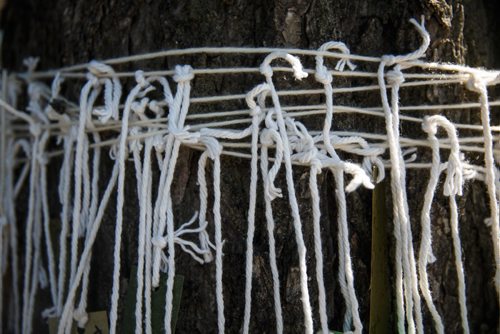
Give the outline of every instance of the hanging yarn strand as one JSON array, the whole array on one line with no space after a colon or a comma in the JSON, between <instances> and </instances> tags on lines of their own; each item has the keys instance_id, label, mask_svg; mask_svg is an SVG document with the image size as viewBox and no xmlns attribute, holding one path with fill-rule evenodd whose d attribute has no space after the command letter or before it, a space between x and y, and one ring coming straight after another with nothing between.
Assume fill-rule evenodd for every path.
<instances>
[{"instance_id":1,"label":"hanging yarn strand","mask_svg":"<svg viewBox=\"0 0 500 334\"><path fill-rule=\"evenodd\" d=\"M254 98L270 88L265 84L260 84L248 93L246 100L247 104L251 110L252 122L252 132L251 137L252 153L251 168L250 189L248 217L247 247L246 260L246 266L245 275L246 279L245 284L245 306L243 330L243 334L248 334L249 330L251 309L251 297L253 269L253 241L255 230L255 217L257 194L258 168L258 151L259 129L259 125L261 118L261 108L255 103Z\"/></svg>"},{"instance_id":2,"label":"hanging yarn strand","mask_svg":"<svg viewBox=\"0 0 500 334\"><path fill-rule=\"evenodd\" d=\"M277 119L277 123L283 146L283 154L286 173L286 177L289 201L292 212L293 222L299 256L300 280L304 318L304 325L306 334L312 334L313 330L312 313L308 288L308 283L306 259L306 248L304 242L302 231L301 220L295 191L292 171L291 154L287 133L279 99L272 78L273 73L270 64L275 58L283 58L289 62L294 70L294 75L297 81L307 77L307 73L303 72L301 63L297 58L289 54L277 52L267 56L261 66L261 73L265 76L271 95Z\"/></svg>"},{"instance_id":3,"label":"hanging yarn strand","mask_svg":"<svg viewBox=\"0 0 500 334\"><path fill-rule=\"evenodd\" d=\"M489 202L491 215L491 231L495 262L495 285L497 293L497 299L500 304L500 218L500 214L495 185L495 165L493 151L493 143L490 120L490 109L486 81L480 77L477 73L473 72L467 82L467 88L479 94L479 99L484 141L484 156L486 172L485 175L485 181L488 191Z\"/></svg>"}]
</instances>

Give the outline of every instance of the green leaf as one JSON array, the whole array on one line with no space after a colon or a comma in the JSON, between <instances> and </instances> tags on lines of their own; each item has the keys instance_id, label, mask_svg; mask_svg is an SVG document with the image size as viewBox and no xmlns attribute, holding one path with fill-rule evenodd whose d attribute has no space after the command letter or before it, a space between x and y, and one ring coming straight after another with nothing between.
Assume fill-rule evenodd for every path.
<instances>
[{"instance_id":1,"label":"green leaf","mask_svg":"<svg viewBox=\"0 0 500 334\"><path fill-rule=\"evenodd\" d=\"M160 276L160 283L158 288L152 292L151 299L151 321L152 331L155 333L160 333L164 332L164 324L167 274L161 273ZM123 325L122 332L126 334L131 334L135 333L135 313L137 282L137 267L133 266L131 271L131 275L125 299L125 305L123 319ZM173 304L171 328L173 333L175 333L176 326L179 313L181 299L183 289L184 277L180 275L176 275L174 279L173 296Z\"/></svg>"},{"instance_id":2,"label":"green leaf","mask_svg":"<svg viewBox=\"0 0 500 334\"><path fill-rule=\"evenodd\" d=\"M386 181L379 182L373 191L372 198L372 238L371 261L371 282L370 305L370 313L369 334L383 334L391 332L390 316L391 312L391 296L389 262L389 246L388 219L386 209ZM373 173L375 180L378 173L375 167Z\"/></svg>"}]
</instances>

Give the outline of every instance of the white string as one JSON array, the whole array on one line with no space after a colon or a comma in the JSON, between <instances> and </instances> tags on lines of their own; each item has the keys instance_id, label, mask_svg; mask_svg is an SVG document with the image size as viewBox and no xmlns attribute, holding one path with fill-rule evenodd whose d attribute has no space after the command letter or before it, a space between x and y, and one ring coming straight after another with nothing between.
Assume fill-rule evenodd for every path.
<instances>
[{"instance_id":1,"label":"white string","mask_svg":"<svg viewBox=\"0 0 500 334\"><path fill-rule=\"evenodd\" d=\"M349 330L352 317L354 317L354 326L357 333L362 332L362 325L359 315L357 298L355 294L352 269L350 258L350 251L347 221L347 213L346 200L344 190L344 169L346 172L351 164L346 164L343 169L332 169L336 184L336 194L339 223L338 237L339 257L339 282L346 305L346 313L344 319L344 331ZM332 78L323 62L322 56L316 56L316 80L324 85L326 101L326 112L322 135L325 148L327 152L336 163L340 163L341 161L332 144L330 132L334 110L333 109L333 95ZM339 49L343 54L349 54L349 49L342 43L338 42L324 43L319 50ZM341 60L337 64L336 69L342 71L346 63L353 71L355 67L352 63ZM323 332L328 332L326 317L324 313L322 322ZM374 188L368 179L367 188ZM353 187L348 186L351 191ZM320 308L325 307L320 304Z\"/></svg>"},{"instance_id":2,"label":"white string","mask_svg":"<svg viewBox=\"0 0 500 334\"><path fill-rule=\"evenodd\" d=\"M399 102L398 89L404 78L399 70L400 66L396 65L395 70L389 79L392 90L392 100L389 106L384 75L385 66L390 66L405 61L417 59L424 55L430 40L428 33L423 26L412 20L413 23L421 35L423 42L419 49L412 53L402 56L383 56L378 71L378 78L381 94L382 103L386 117L386 126L392 167L391 172L391 186L394 204L393 208L396 243L396 291L397 327L399 332L404 332L404 313L403 290L406 303L406 315L408 332L415 333L415 326L413 314L413 307L415 302L416 328L419 334L423 332L423 326L421 317L420 302L416 278L416 270L414 264L413 250L406 193L405 170L404 161L398 141L399 133Z\"/></svg>"},{"instance_id":3,"label":"white string","mask_svg":"<svg viewBox=\"0 0 500 334\"><path fill-rule=\"evenodd\" d=\"M495 184L495 166L493 152L493 142L491 132L489 104L486 82L473 72L467 84L467 88L479 94L479 102L481 106L481 119L483 128L484 144L485 151L484 156L486 172L486 177L485 182L487 186L491 216L491 228L492 240L496 267L495 280L495 285L497 293L497 299L500 303L500 227L499 214L500 216L499 205L497 199Z\"/></svg>"},{"instance_id":4,"label":"white string","mask_svg":"<svg viewBox=\"0 0 500 334\"><path fill-rule=\"evenodd\" d=\"M221 170L220 161L220 152L222 151L222 147L216 140L212 140L209 138L201 138L207 146L207 151L214 163L213 168L213 184L214 198L213 211L215 234L215 249L216 253L215 257L216 271L216 293L218 324L218 333L224 333L225 329L224 303L223 298L223 260L222 262L223 252L222 228L221 224L222 222L220 208L220 199L221 195L220 184L220 174Z\"/></svg>"},{"instance_id":5,"label":"white string","mask_svg":"<svg viewBox=\"0 0 500 334\"><path fill-rule=\"evenodd\" d=\"M302 305L304 316L304 329L307 334L313 334L312 313L308 288L308 280L306 260L306 249L302 233L301 221L294 185L291 160L291 153L283 116L279 99L272 78L273 73L269 64L276 58L283 58L289 62L294 70L294 75L297 80L307 77L307 73L301 71L302 67L298 58L282 52L276 52L267 56L261 66L261 73L266 77L266 81L269 86L273 103L275 110L279 131L282 141L289 202L291 209L299 259L300 279Z\"/></svg>"},{"instance_id":6,"label":"white string","mask_svg":"<svg viewBox=\"0 0 500 334\"><path fill-rule=\"evenodd\" d=\"M253 241L257 192L259 147L269 241L269 261L272 273L276 332L283 333L283 327L272 201L282 194L273 183L284 159L287 187L299 257L300 280L305 332L312 333L313 326L307 275L306 253L291 164L310 167L309 182L311 197L320 325L322 332L329 332L323 272L320 221L321 214L317 175L324 168L331 169L335 178L339 228L339 282L346 306L343 330L360 333L362 329L351 261L346 198L344 191L344 172L353 176L345 191L352 191L361 185L373 189L370 178L371 166L376 165L381 171L391 167L396 243L396 265L395 276L398 331L405 332L405 317L408 332L423 333L423 325L418 284L431 312L437 332L443 332L444 328L429 291L426 267L431 254L430 211L433 196L443 165L448 169L443 191L450 201L450 219L457 272L462 326L468 332L465 286L458 228L458 215L455 195L459 194L463 180L472 178L484 181L488 187L495 258L497 263L496 285L500 284L498 233L498 171L493 162L493 155L499 152L492 144L500 127L490 125L489 106L499 105L498 101L488 102L487 86L498 84L499 73L448 64L425 63L419 60L429 45L429 35L422 26L413 21L424 41L417 51L401 56L366 57L351 55L344 44L336 42L325 43L318 51L294 50L289 52L316 57L316 70L304 69L297 58L283 50L239 48L205 48L171 51L109 60L108 64L193 53L269 53L260 68L191 69L188 65L173 70L135 73L138 84L129 93L126 103L120 106L121 86L118 78L131 76L130 72L115 73L109 66L96 62L89 63L90 74L77 73L85 67L77 66L54 72L33 72L35 61L28 61L29 73L21 75L28 83L30 117L5 102L14 101L17 93L9 86L9 100L3 95L0 104L12 119L27 122L28 126L15 123L8 134L2 133L2 148L8 138L23 138L34 135L31 143L39 147L25 158L12 151L10 164L5 173L5 194L1 201L10 232L8 239L1 226L0 241L9 240L15 279L16 230L11 226L15 220L15 198L30 172L30 198L28 208L24 281L22 331L30 332L38 284L43 285L47 274L54 307L44 311L43 316L61 315L58 333L70 333L73 317L82 329L88 319L86 311L92 246L114 184L118 180L117 213L110 319L111 333L116 332L120 269L121 236L123 220L125 161L129 151L133 153L139 198L138 265L135 318L135 333L151 333L151 289L159 285L160 270L167 272L167 291L165 309L165 331L170 333L175 271L175 243L200 263L209 263L213 258L210 248L215 250L217 325L220 333L224 332L222 217L220 211L220 154L250 159L251 170L245 275L245 302L242 332L249 333L252 301ZM180 145L203 151L198 164L200 214L176 229L171 192ZM421 118L398 114L402 110L423 112L480 107L482 125L453 123L453 134L444 139L425 140L401 137L399 131L400 122L426 123ZM479 93L479 103L399 107L399 88L464 83L470 78L469 88ZM266 83L255 87L249 94L190 97L191 83L194 75L254 73L258 70L266 77ZM416 271L405 183L405 168L430 168L431 174L422 214L422 237L419 260L420 282ZM50 237L45 163L62 152L63 156L59 187L61 206L61 229L57 281ZM334 113L355 113L385 118L387 135L353 131L330 131ZM324 89L277 90L272 81L273 71L292 73L299 79L312 73ZM363 92L381 90L382 107L333 106L333 94ZM101 203L99 203L99 172L100 150L107 145L117 161ZM216 243L211 243L206 229L208 197L205 170L208 158L213 159L213 217ZM88 78L82 90L79 106L59 94L62 78ZM225 109L188 115L191 104L238 103L246 97L247 109L229 111ZM325 105L305 105L281 106L280 98L325 94ZM376 85L332 88L333 75L351 78L378 78ZM161 174L153 211L151 151L154 147ZM481 152L485 154L485 167L465 163L458 154L459 143L463 152ZM378 73L355 71L350 60L380 62ZM63 151L45 152L42 135L63 140ZM299 119L325 114L322 130L309 129ZM433 162L417 161L417 147L432 147ZM146 95L155 88L154 81L163 87L164 99L158 102ZM71 236L69 287L65 287L68 232ZM483 130L483 137L465 136L457 138L456 130ZM450 150L448 163L441 165L435 156L439 149ZM48 263L45 270L40 244L42 232L45 236ZM275 58L285 58L293 68L270 67ZM119 137L101 141L99 132L119 130ZM324 65L324 56L338 60L335 71L329 71ZM166 75L173 75L177 85L175 98L170 91ZM2 245L0 269L4 271L9 249ZM424 72L402 75L401 69L418 66ZM32 79L53 78L52 88ZM78 237L85 235L83 252L79 258ZM64 114L55 110L58 99L67 107ZM266 109L264 102L267 93L271 94L273 105ZM361 164L340 159L339 151ZM199 245L185 237L190 234L198 235ZM74 302L81 283L80 301L76 310ZM388 147L391 161L381 159ZM14 168L19 168L19 178L14 182ZM102 90L103 106L96 105ZM94 149L91 171L89 149ZM156 117L146 116L146 110L156 113ZM275 149L274 157L269 157L268 149ZM163 108L169 109L168 118L163 116ZM18 328L20 317L11 321ZM265 114L265 128L259 129ZM195 228L191 227L197 218L200 224ZM340 53L330 52L331 47L339 49ZM391 89L391 102L387 95L387 88ZM43 112L42 101L49 103ZM352 70L342 72L346 64ZM382 172L376 182L385 178ZM268 161L275 162L269 170ZM416 80L404 83L404 78ZM75 183L72 193L71 177Z\"/></svg>"},{"instance_id":7,"label":"white string","mask_svg":"<svg viewBox=\"0 0 500 334\"><path fill-rule=\"evenodd\" d=\"M248 216L247 245L245 278L245 305L243 329L243 334L248 334L249 330L251 311L251 295L252 287L253 265L253 242L255 230L255 217L257 193L258 169L258 151L259 129L259 125L261 118L261 108L255 103L255 98L269 90L269 86L265 84L260 84L250 91L247 95L246 101L249 108L252 119L251 150L252 154L251 165L250 190Z\"/></svg>"},{"instance_id":8,"label":"white string","mask_svg":"<svg viewBox=\"0 0 500 334\"><path fill-rule=\"evenodd\" d=\"M33 140L31 156L36 158L31 159L31 168L28 203L28 212L26 222L25 247L24 253L25 257L24 266L25 264L24 275L23 295L22 328L22 333L29 333L31 323L31 319L29 319L29 303L31 287L30 286L31 272L34 271L32 267L33 257L32 251L33 249L33 231L35 216L36 189L38 169L37 159L40 139L40 132L33 126Z\"/></svg>"},{"instance_id":9,"label":"white string","mask_svg":"<svg viewBox=\"0 0 500 334\"><path fill-rule=\"evenodd\" d=\"M17 223L15 205L15 201L17 196L14 190L14 158L21 149L23 149L26 155L30 154L30 150L29 143L25 140L19 140L15 142L11 139L7 148L7 154L5 162L6 166L6 178L5 182L6 186L5 195L5 206L9 227L10 246L12 279L13 282L19 282L18 242ZM13 293L12 304L12 311L13 315L10 326L11 330L16 334L20 332L20 320L21 315L20 304L19 286L17 283L12 286ZM19 181L23 181L23 178L21 174Z\"/></svg>"},{"instance_id":10,"label":"white string","mask_svg":"<svg viewBox=\"0 0 500 334\"><path fill-rule=\"evenodd\" d=\"M139 221L138 252L137 278L136 306L135 311L136 322L135 333L142 333L143 325L143 320L142 316L143 312L142 308L144 281L144 269L145 255L147 246L146 241L147 200L149 196L151 181L151 157L152 141L150 139L145 141L144 158L142 168L142 174L140 166L139 150L133 150L134 156L134 161L136 165L136 169L138 185L138 195L140 215ZM149 322L148 318L145 322Z\"/></svg>"},{"instance_id":11,"label":"white string","mask_svg":"<svg viewBox=\"0 0 500 334\"><path fill-rule=\"evenodd\" d=\"M125 161L127 153L126 150L126 136L128 132L128 124L131 107L139 92L145 88L147 84L139 70L136 74L137 85L133 88L127 97L124 110L122 116L122 127L120 135L120 142L118 148L117 162L118 166L117 196L116 215L114 254L113 285L111 298L110 319L110 333L112 334L116 333L116 328L118 316L118 306L120 279L121 257L121 241L123 218L124 195L125 179Z\"/></svg>"},{"instance_id":12,"label":"white string","mask_svg":"<svg viewBox=\"0 0 500 334\"><path fill-rule=\"evenodd\" d=\"M271 202L277 197L282 197L281 189L274 187L274 180L282 163L283 153L283 147L276 123L266 117L266 128L261 132L260 141L262 145L261 152L261 169L264 186L265 214L266 218L269 243L269 258L273 280L273 287L274 303L276 322L276 332L279 334L283 333L283 321L280 290L279 272L277 266L276 245L274 231L275 226ZM275 165L268 171L268 147L274 143L276 144Z\"/></svg>"}]
</instances>

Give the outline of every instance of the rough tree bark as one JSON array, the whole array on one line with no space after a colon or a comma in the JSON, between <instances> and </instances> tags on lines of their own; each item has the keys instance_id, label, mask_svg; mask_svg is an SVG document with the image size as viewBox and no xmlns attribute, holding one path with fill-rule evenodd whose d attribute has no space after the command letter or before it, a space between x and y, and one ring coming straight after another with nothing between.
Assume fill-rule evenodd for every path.
<instances>
[{"instance_id":1,"label":"rough tree bark","mask_svg":"<svg viewBox=\"0 0 500 334\"><path fill-rule=\"evenodd\" d=\"M432 42L427 59L463 63L475 66L500 67L500 45L499 24L494 15L500 10L499 2L464 0L359 1L341 0L220 0L216 1L184 0L109 1L103 0L9 0L1 17L4 31L3 62L8 69L20 70L25 56L39 56L41 69L54 68L89 61L165 49L199 46L280 46L316 48L328 40L344 41L354 53L369 55L408 52L418 46L419 40L408 20L413 17L426 16ZM498 324L498 310L492 278L494 273L489 228L482 222L489 212L483 185L476 183L467 186L465 194L460 200L461 224L471 333L494 333ZM222 163L224 263L224 282L227 333L239 333L243 318L244 264L249 177L248 161L224 157ZM177 329L178 333L216 333L216 317L214 291L214 265L197 265L185 253L178 256L178 272L186 277ZM446 201L440 197L433 208L435 247L438 263L430 266L432 290L449 333L460 332L460 314L457 301L455 270L448 226ZM277 201L275 210L277 219L277 250L281 279L286 333L303 332L296 248L287 201ZM369 310L371 191L361 189L348 195L350 238L357 290L363 322L367 329ZM341 329L344 307L337 280L336 212L332 176L325 171L320 178L323 238L326 255L325 272L330 328ZM259 203L255 241L252 333L273 333L274 329L271 273L267 263L268 252L263 213L263 203ZM89 301L89 310L109 309L115 212L111 208L99 233L93 260ZM188 219L197 204L196 167L198 152L183 148L177 170L174 197L177 218ZM137 210L134 178L130 164L127 180L127 200L122 263L122 302L127 289L131 267L136 263ZM308 248L312 249L312 232L306 169L297 168L295 174ZM422 203L417 195L425 190L427 172L408 172L410 212L417 213ZM196 93L229 93L246 86L232 82L216 82L208 80ZM368 95L338 96L343 104L378 105L379 96ZM404 97L417 103L442 101L446 97L433 95L431 91L421 90ZM215 66L222 60L217 56L201 55L181 60L196 66ZM171 68L173 61L155 60L133 65L145 68ZM355 121L346 116L335 123L334 128L349 128ZM234 58L232 65L256 65L258 59ZM383 124L366 123L367 131L383 131ZM419 221L413 218L415 245L419 240ZM403 127L403 133L422 135L419 128ZM311 250L307 255L309 269L314 268L314 256ZM473 117L470 113L450 115L455 120ZM317 289L313 278L310 282L312 297ZM431 331L429 318L426 312L426 330ZM42 319L37 318L40 331L44 333ZM109 162L102 172L109 175ZM57 182L57 167L51 180ZM388 226L388 237L392 238L392 227ZM313 309L317 311L317 301L313 297ZM58 207L51 208L56 219ZM443 94L464 94L458 91Z\"/></svg>"}]
</instances>

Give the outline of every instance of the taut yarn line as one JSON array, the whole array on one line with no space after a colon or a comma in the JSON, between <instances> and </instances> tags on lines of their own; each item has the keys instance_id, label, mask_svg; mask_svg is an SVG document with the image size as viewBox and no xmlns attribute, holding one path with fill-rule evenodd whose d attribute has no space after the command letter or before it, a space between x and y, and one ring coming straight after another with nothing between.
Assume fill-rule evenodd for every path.
<instances>
[{"instance_id":1,"label":"taut yarn line","mask_svg":"<svg viewBox=\"0 0 500 334\"><path fill-rule=\"evenodd\" d=\"M249 160L250 169L243 310L241 332L250 333L252 317L252 297L257 204L261 198L265 206L265 228L268 239L276 333L285 332L275 231L282 222L273 212L273 205L285 198L289 205L298 257L300 296L305 333L329 333L333 317L340 317L345 333L363 333L350 241L346 193L362 187L372 190L390 172L395 245L393 269L397 331L401 333L424 333L423 307L428 310L436 333L445 333L444 321L432 297L428 268L436 259L432 249L431 210L439 188L448 199L451 231L462 330L469 333L465 272L460 238L457 200L466 182L485 182L490 213L486 222L491 230L497 298L500 302L499 198L500 194L500 127L493 112L500 102L488 96L488 87L500 85L500 72L464 66L423 61L431 39L422 22L411 20L423 42L411 54L370 57L352 54L342 42L327 42L317 50L224 47L174 50L103 60L47 71L36 71L37 59L26 59L27 72L15 73L3 72L0 101L0 294L10 289L12 298L0 302L0 327L14 333L32 334L38 290L48 288L51 305L45 305L42 316L59 318L58 334L70 333L74 321L80 329L86 327L92 251L109 202L116 196L116 213L110 317L110 333L117 333L122 290L121 252L124 217L126 174L135 174L138 214L135 334L152 333L152 290L159 286L162 271L166 276L164 331L170 334L173 317L174 281L179 250L201 264L215 267L214 292L219 334L227 330L224 294L224 215L221 211L221 173L231 173L224 169L224 155ZM338 233L338 282L345 307L342 315L326 296L325 253L321 230L322 214L318 175L331 170L334 180ZM173 185L182 146L201 151L197 166L199 207L193 209L192 218L183 224L174 214ZM259 67L194 68L186 63L167 70L119 72L120 64L154 59L201 54L222 55L222 59L243 55L263 59ZM311 200L314 247L307 249L293 171L304 166L309 172L308 187ZM425 89L438 93L447 86L477 94L477 102L459 98L436 104L406 104L402 92ZM405 175L408 169L424 169L430 173L420 213L410 213ZM215 77L238 81L244 75L245 90L215 95L198 95L197 82ZM52 240L51 201L60 202L60 239ZM376 105L348 105L336 103L339 95L381 101ZM421 232L420 245L415 252L410 217L418 214ZM48 182L48 167L60 164L58 189ZM107 153L115 163L109 176L101 174L102 155ZM21 189L27 189L26 215L16 217ZM465 111L478 114L478 122L460 123L460 114ZM403 135L402 127L413 124L422 128L421 134ZM356 118L373 120L382 131L372 131ZM281 174L285 175L286 189L277 188L276 179ZM79 96L64 95L68 87L79 87ZM306 252L313 252L315 267L308 268ZM315 278L318 296L311 296L311 275ZM22 262L16 249L24 244ZM26 106L19 104L19 96L28 101ZM159 179L153 183L153 172L158 171ZM6 307L11 317L1 317ZM314 69L302 66L314 63ZM377 180L371 173L377 168Z\"/></svg>"}]
</instances>

